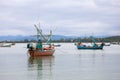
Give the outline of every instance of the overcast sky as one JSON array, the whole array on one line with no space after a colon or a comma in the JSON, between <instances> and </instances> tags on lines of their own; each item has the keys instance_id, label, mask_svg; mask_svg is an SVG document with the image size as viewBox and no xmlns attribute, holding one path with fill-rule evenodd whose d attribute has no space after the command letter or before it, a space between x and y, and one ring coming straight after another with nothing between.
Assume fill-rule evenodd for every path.
<instances>
[{"instance_id":1,"label":"overcast sky","mask_svg":"<svg viewBox=\"0 0 120 80\"><path fill-rule=\"evenodd\" d=\"M58 35L78 36L92 35L96 36L115 35L120 35L120 0L0 0L0 36L5 35L32 35L36 34L36 31L34 27L34 24L38 24L40 22L42 28L45 33L50 30L53 30L53 34Z\"/></svg>"}]
</instances>

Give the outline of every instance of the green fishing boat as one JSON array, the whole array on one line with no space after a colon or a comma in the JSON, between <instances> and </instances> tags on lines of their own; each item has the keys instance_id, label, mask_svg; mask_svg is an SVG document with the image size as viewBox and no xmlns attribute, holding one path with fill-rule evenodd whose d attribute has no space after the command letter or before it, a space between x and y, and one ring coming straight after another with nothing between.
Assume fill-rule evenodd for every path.
<instances>
[{"instance_id":1,"label":"green fishing boat","mask_svg":"<svg viewBox=\"0 0 120 80\"><path fill-rule=\"evenodd\" d=\"M104 44L103 43L99 44L99 45L95 43L94 37L91 37L92 41L92 45L90 46L83 44L82 43L80 39L79 41L76 45L78 50L79 49L85 49L94 50L92 49L96 50L99 49L103 49Z\"/></svg>"}]
</instances>

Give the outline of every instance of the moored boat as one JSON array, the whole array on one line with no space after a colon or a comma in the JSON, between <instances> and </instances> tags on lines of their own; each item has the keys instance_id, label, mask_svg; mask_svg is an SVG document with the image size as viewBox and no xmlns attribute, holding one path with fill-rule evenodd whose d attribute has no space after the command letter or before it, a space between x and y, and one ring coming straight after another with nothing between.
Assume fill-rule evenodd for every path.
<instances>
[{"instance_id":1,"label":"moored boat","mask_svg":"<svg viewBox=\"0 0 120 80\"><path fill-rule=\"evenodd\" d=\"M0 47L11 47L11 44L5 43L0 43Z\"/></svg>"},{"instance_id":2,"label":"moored boat","mask_svg":"<svg viewBox=\"0 0 120 80\"><path fill-rule=\"evenodd\" d=\"M112 44L108 43L104 43L104 46L110 46Z\"/></svg>"},{"instance_id":3,"label":"moored boat","mask_svg":"<svg viewBox=\"0 0 120 80\"><path fill-rule=\"evenodd\" d=\"M99 44L101 45L96 44L94 38L92 37L91 36L92 40L92 45L88 45L90 46L84 44L83 45L81 41L76 44L78 50L79 49L85 49L94 50L92 49L96 50L99 49L103 49L104 43Z\"/></svg>"},{"instance_id":4,"label":"moored boat","mask_svg":"<svg viewBox=\"0 0 120 80\"><path fill-rule=\"evenodd\" d=\"M44 51L36 50L29 50L29 53L31 57L42 56L52 56L54 54L55 50L56 49L51 49L53 50L42 50Z\"/></svg>"},{"instance_id":5,"label":"moored boat","mask_svg":"<svg viewBox=\"0 0 120 80\"><path fill-rule=\"evenodd\" d=\"M29 43L27 44L28 52L31 57L44 56L52 56L53 55L55 51L54 44L51 44L51 41L52 31L50 31L50 36L49 34L47 39L42 33L42 30L35 25L37 32L37 43ZM44 42L47 44L43 44L42 40L43 42L43 40L47 42Z\"/></svg>"},{"instance_id":6,"label":"moored boat","mask_svg":"<svg viewBox=\"0 0 120 80\"><path fill-rule=\"evenodd\" d=\"M101 44L102 45L95 46L91 46L81 45L77 45L77 48L80 49L103 49L103 45Z\"/></svg>"},{"instance_id":7,"label":"moored boat","mask_svg":"<svg viewBox=\"0 0 120 80\"><path fill-rule=\"evenodd\" d=\"M60 47L62 45L58 44L53 45L56 47Z\"/></svg>"}]
</instances>

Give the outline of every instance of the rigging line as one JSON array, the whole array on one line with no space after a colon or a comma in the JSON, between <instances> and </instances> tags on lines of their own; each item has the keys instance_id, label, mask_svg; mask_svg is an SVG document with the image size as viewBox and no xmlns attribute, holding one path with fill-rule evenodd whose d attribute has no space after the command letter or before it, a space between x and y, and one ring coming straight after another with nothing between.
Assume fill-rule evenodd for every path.
<instances>
[{"instance_id":1,"label":"rigging line","mask_svg":"<svg viewBox=\"0 0 120 80\"><path fill-rule=\"evenodd\" d=\"M47 42L48 44L51 39L52 35L52 31L50 29L50 36L49 34Z\"/></svg>"},{"instance_id":2,"label":"rigging line","mask_svg":"<svg viewBox=\"0 0 120 80\"><path fill-rule=\"evenodd\" d=\"M44 40L48 40L42 35L41 28L40 31L36 25L34 25L36 29L38 34L37 35L37 36L41 35L42 36Z\"/></svg>"}]
</instances>

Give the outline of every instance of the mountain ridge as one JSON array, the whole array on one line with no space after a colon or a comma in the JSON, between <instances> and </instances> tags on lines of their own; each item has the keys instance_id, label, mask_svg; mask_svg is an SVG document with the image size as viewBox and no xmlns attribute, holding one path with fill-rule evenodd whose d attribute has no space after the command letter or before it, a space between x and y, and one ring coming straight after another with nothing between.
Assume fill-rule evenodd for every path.
<instances>
[{"instance_id":1,"label":"mountain ridge","mask_svg":"<svg viewBox=\"0 0 120 80\"><path fill-rule=\"evenodd\" d=\"M7 41L5 40L10 41L16 41L27 40L31 41L29 40L37 40L36 36L24 36L20 35L14 36L7 35L9 36L0 36L0 41ZM83 38L89 38L85 36L71 36L57 35L53 35L52 38L52 40L57 40L66 39L70 39ZM114 39L118 38L118 40L120 36L116 36L118 35L114 36L95 36L95 38L102 38L113 39L116 38Z\"/></svg>"}]
</instances>

